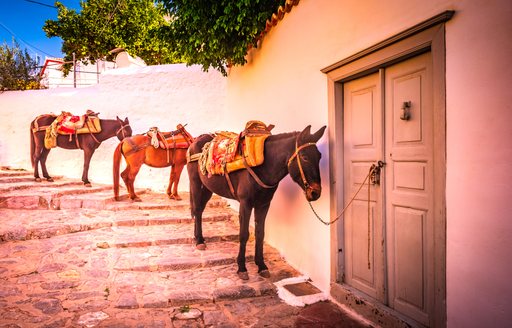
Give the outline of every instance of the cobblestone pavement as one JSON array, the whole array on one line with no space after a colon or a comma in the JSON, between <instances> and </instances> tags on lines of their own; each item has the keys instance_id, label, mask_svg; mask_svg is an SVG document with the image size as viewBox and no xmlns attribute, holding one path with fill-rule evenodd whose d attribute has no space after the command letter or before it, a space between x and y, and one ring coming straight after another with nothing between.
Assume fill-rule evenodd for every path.
<instances>
[{"instance_id":1,"label":"cobblestone pavement","mask_svg":"<svg viewBox=\"0 0 512 328\"><path fill-rule=\"evenodd\" d=\"M204 229L208 247L203 251L196 250L193 239L193 222L189 215L188 195L184 193L180 202L167 199L163 194L143 190L139 192L143 202L135 203L125 199L120 202L113 202L111 186L95 186L88 188L75 181L61 178L52 183L47 182L35 183L27 171L0 170L0 327L372 327L363 319L354 317L330 301L324 301L303 307L289 306L277 296L275 282L301 274L286 263L276 250L266 244L265 255L271 274L269 280L258 276L250 251L248 257L249 281L241 281L236 274L236 257L238 250L238 228L235 222L236 213L220 198L214 197L205 212ZM251 239L248 250L255 249Z\"/></svg>"}]
</instances>

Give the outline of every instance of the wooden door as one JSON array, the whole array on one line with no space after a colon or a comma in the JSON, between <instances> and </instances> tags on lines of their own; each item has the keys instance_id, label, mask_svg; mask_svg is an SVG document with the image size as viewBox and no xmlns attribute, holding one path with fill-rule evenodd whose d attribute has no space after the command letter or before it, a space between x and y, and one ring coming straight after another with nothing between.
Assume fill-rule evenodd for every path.
<instances>
[{"instance_id":1,"label":"wooden door","mask_svg":"<svg viewBox=\"0 0 512 328\"><path fill-rule=\"evenodd\" d=\"M345 282L405 315L427 326L431 325L434 297L434 233L433 194L435 179L433 167L433 146L432 73L430 53L426 53L382 69L377 73L344 83L344 197L346 205L360 186L366 176L371 165L381 160L386 163L382 171L380 183L371 185L368 199L368 186L363 186L345 215L344 237L345 251Z\"/></svg>"}]
</instances>

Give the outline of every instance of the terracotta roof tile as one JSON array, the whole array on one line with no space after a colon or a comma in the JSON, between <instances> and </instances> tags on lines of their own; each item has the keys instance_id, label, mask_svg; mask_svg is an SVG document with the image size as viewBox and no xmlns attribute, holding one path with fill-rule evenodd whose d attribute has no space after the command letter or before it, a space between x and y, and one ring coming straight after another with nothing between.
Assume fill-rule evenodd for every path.
<instances>
[{"instance_id":1,"label":"terracotta roof tile","mask_svg":"<svg viewBox=\"0 0 512 328\"><path fill-rule=\"evenodd\" d=\"M266 21L266 25L265 29L261 32L256 41L260 42L267 33L275 26L284 18L285 14L290 12L294 6L299 5L297 4L301 1L299 0L287 0L284 6L280 6L277 11L277 13L274 13L270 19Z\"/></svg>"}]
</instances>

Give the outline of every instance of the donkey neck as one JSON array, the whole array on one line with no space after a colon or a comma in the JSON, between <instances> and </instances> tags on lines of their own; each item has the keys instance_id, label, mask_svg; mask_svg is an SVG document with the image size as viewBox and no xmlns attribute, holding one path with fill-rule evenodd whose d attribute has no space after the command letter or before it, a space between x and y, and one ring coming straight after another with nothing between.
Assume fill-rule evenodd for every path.
<instances>
[{"instance_id":1,"label":"donkey neck","mask_svg":"<svg viewBox=\"0 0 512 328\"><path fill-rule=\"evenodd\" d=\"M271 160L265 161L269 165L267 168L269 172L275 172L271 177L276 181L272 183L277 183L283 179L288 173L288 166L287 164L289 159L295 151L295 145L298 132L294 132L290 133L286 133L269 136L265 144L265 158L271 158Z\"/></svg>"},{"instance_id":2,"label":"donkey neck","mask_svg":"<svg viewBox=\"0 0 512 328\"><path fill-rule=\"evenodd\" d=\"M117 130L123 126L119 123L119 121L111 119L102 119L101 122L102 126L102 130L98 135L98 140L103 141L111 138L117 136L116 132L119 131Z\"/></svg>"}]
</instances>

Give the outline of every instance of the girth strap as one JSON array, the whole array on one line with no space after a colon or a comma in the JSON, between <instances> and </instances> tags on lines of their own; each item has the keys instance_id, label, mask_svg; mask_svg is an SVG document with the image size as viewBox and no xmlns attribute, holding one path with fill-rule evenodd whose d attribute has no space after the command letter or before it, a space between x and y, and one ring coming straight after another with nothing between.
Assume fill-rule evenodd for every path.
<instances>
[{"instance_id":1,"label":"girth strap","mask_svg":"<svg viewBox=\"0 0 512 328\"><path fill-rule=\"evenodd\" d=\"M264 188L269 189L273 188L277 186L277 184L273 185L268 185L263 182L256 174L248 164L245 157L242 153L242 157L243 161L245 167L249 173L260 186Z\"/></svg>"}]
</instances>

